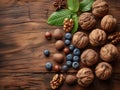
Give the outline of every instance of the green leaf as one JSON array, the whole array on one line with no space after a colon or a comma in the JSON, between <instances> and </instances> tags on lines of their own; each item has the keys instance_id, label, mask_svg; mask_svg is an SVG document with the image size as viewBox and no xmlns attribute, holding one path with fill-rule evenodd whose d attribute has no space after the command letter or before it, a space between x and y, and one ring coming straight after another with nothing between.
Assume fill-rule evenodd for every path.
<instances>
[{"instance_id":1,"label":"green leaf","mask_svg":"<svg viewBox=\"0 0 120 90\"><path fill-rule=\"evenodd\" d=\"M78 29L78 18L77 14L74 14L72 18L73 18L74 22L74 26L71 32L71 33L75 33Z\"/></svg>"},{"instance_id":2,"label":"green leaf","mask_svg":"<svg viewBox=\"0 0 120 90\"><path fill-rule=\"evenodd\" d=\"M57 11L51 14L49 18L48 19L47 23L51 25L59 26L63 25L63 22L65 18L69 18L71 16L72 12L70 10L66 9L62 9L62 10Z\"/></svg>"},{"instance_id":3,"label":"green leaf","mask_svg":"<svg viewBox=\"0 0 120 90\"><path fill-rule=\"evenodd\" d=\"M94 1L95 0L82 0L84 1L80 2L80 10L84 12L92 10L91 9L92 5Z\"/></svg>"},{"instance_id":4,"label":"green leaf","mask_svg":"<svg viewBox=\"0 0 120 90\"><path fill-rule=\"evenodd\" d=\"M68 8L70 10L74 12L77 12L79 9L79 0L67 0Z\"/></svg>"}]
</instances>

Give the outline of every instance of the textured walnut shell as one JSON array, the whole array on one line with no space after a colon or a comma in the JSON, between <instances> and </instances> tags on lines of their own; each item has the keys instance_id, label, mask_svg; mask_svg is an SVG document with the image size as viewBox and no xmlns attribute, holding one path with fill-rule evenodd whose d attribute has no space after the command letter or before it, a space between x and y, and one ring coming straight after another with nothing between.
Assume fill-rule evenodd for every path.
<instances>
[{"instance_id":1,"label":"textured walnut shell","mask_svg":"<svg viewBox=\"0 0 120 90\"><path fill-rule=\"evenodd\" d=\"M92 70L88 68L84 68L80 69L76 75L78 84L84 87L86 87L90 85L93 81L94 80L94 76Z\"/></svg>"},{"instance_id":2,"label":"textured walnut shell","mask_svg":"<svg viewBox=\"0 0 120 90\"><path fill-rule=\"evenodd\" d=\"M109 64L105 62L102 62L98 64L95 69L95 73L98 78L102 80L106 80L107 79L111 76L112 72L112 66Z\"/></svg>"},{"instance_id":3,"label":"textured walnut shell","mask_svg":"<svg viewBox=\"0 0 120 90\"><path fill-rule=\"evenodd\" d=\"M116 59L119 53L117 47L112 44L106 44L106 45L102 47L100 51L100 55L101 59L105 61L110 62Z\"/></svg>"},{"instance_id":4,"label":"textured walnut shell","mask_svg":"<svg viewBox=\"0 0 120 90\"><path fill-rule=\"evenodd\" d=\"M97 52L91 49L88 49L84 51L81 55L81 62L84 64L88 66L91 66L97 63L98 61L98 56Z\"/></svg>"},{"instance_id":5,"label":"textured walnut shell","mask_svg":"<svg viewBox=\"0 0 120 90\"><path fill-rule=\"evenodd\" d=\"M101 21L101 26L103 30L110 32L115 28L117 22L116 18L115 18L111 15L106 15L106 17L105 15Z\"/></svg>"},{"instance_id":6,"label":"textured walnut shell","mask_svg":"<svg viewBox=\"0 0 120 90\"><path fill-rule=\"evenodd\" d=\"M95 29L89 34L89 38L90 42L93 46L100 46L104 44L105 44L106 40L106 34L103 30L99 29Z\"/></svg>"},{"instance_id":7,"label":"textured walnut shell","mask_svg":"<svg viewBox=\"0 0 120 90\"><path fill-rule=\"evenodd\" d=\"M89 41L87 34L86 34L83 32L76 32L73 36L72 40L72 44L78 48L82 48L86 47Z\"/></svg>"},{"instance_id":8,"label":"textured walnut shell","mask_svg":"<svg viewBox=\"0 0 120 90\"><path fill-rule=\"evenodd\" d=\"M91 14L93 13L90 13L86 12L86 13L81 14L79 18L79 23L82 29L85 30L89 30L93 28L96 23L96 21L93 15Z\"/></svg>"},{"instance_id":9,"label":"textured walnut shell","mask_svg":"<svg viewBox=\"0 0 120 90\"><path fill-rule=\"evenodd\" d=\"M92 13L97 17L102 17L106 15L108 13L109 9L108 3L104 0L97 0L93 3L92 8Z\"/></svg>"},{"instance_id":10,"label":"textured walnut shell","mask_svg":"<svg viewBox=\"0 0 120 90\"><path fill-rule=\"evenodd\" d=\"M50 81L50 85L53 90L55 90L63 83L64 79L64 78L63 74L58 75L60 74L56 74L52 77L54 78Z\"/></svg>"}]
</instances>

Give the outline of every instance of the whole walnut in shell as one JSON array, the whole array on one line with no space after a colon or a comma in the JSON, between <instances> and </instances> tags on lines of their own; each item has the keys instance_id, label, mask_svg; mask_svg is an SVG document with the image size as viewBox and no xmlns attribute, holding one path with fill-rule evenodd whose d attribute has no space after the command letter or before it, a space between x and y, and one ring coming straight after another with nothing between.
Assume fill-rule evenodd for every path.
<instances>
[{"instance_id":1,"label":"whole walnut in shell","mask_svg":"<svg viewBox=\"0 0 120 90\"><path fill-rule=\"evenodd\" d=\"M79 70L76 75L78 84L84 87L86 87L90 85L93 81L94 79L94 75L91 69L87 68L83 68Z\"/></svg>"},{"instance_id":2,"label":"whole walnut in shell","mask_svg":"<svg viewBox=\"0 0 120 90\"><path fill-rule=\"evenodd\" d=\"M102 47L100 51L100 55L101 59L105 61L110 62L116 59L119 53L117 47L112 44L106 44L106 45Z\"/></svg>"},{"instance_id":3,"label":"whole walnut in shell","mask_svg":"<svg viewBox=\"0 0 120 90\"><path fill-rule=\"evenodd\" d=\"M111 15L106 15L106 17L105 15L101 21L101 26L103 30L110 32L115 28L117 22L116 18L115 18Z\"/></svg>"},{"instance_id":4,"label":"whole walnut in shell","mask_svg":"<svg viewBox=\"0 0 120 90\"><path fill-rule=\"evenodd\" d=\"M102 80L106 80L107 79L111 76L112 72L112 67L109 63L103 62L102 62L98 64L95 69L95 73L98 78Z\"/></svg>"},{"instance_id":5,"label":"whole walnut in shell","mask_svg":"<svg viewBox=\"0 0 120 90\"><path fill-rule=\"evenodd\" d=\"M89 34L89 38L91 45L96 46L100 46L104 44L105 44L107 35L106 34L103 30L99 29L95 29Z\"/></svg>"},{"instance_id":6,"label":"whole walnut in shell","mask_svg":"<svg viewBox=\"0 0 120 90\"><path fill-rule=\"evenodd\" d=\"M81 14L79 18L79 23L82 29L85 30L89 30L93 28L96 23L96 21L93 15L91 14L93 13L90 13L86 12L86 13Z\"/></svg>"},{"instance_id":7,"label":"whole walnut in shell","mask_svg":"<svg viewBox=\"0 0 120 90\"><path fill-rule=\"evenodd\" d=\"M83 52L81 55L81 62L86 65L89 66L91 66L97 63L98 61L98 56L97 52L92 49L88 49L84 51Z\"/></svg>"},{"instance_id":8,"label":"whole walnut in shell","mask_svg":"<svg viewBox=\"0 0 120 90\"><path fill-rule=\"evenodd\" d=\"M102 17L106 15L108 13L109 9L108 3L104 0L97 0L93 3L92 8L92 13L97 17Z\"/></svg>"},{"instance_id":9,"label":"whole walnut in shell","mask_svg":"<svg viewBox=\"0 0 120 90\"><path fill-rule=\"evenodd\" d=\"M72 44L78 48L82 48L86 47L89 41L87 34L86 34L83 32L76 32L73 36L72 40Z\"/></svg>"}]
</instances>

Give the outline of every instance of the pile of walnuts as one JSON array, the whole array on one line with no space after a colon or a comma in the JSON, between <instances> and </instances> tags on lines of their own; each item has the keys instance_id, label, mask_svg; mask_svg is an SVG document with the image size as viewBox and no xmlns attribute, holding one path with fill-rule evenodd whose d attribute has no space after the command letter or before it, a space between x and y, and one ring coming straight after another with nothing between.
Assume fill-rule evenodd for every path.
<instances>
[{"instance_id":1,"label":"pile of walnuts","mask_svg":"<svg viewBox=\"0 0 120 90\"><path fill-rule=\"evenodd\" d=\"M111 64L108 63L116 60L119 54L118 48L115 45L120 42L120 34L119 32L115 32L115 29L117 22L116 18L113 16L108 14L109 8L108 3L104 0L97 0L93 3L92 8L92 14L91 12L87 12L83 13L79 16L79 24L81 28L83 31L76 32L73 36L72 43L75 46L80 49L82 49L84 50L81 55L80 57L81 59L81 63L85 65L85 67L81 68L77 73L76 75L77 79L77 83L82 86L85 87L90 85L93 81L95 76L98 78L102 80L106 80L106 79L110 78L110 77L112 73L112 68ZM92 47L96 48L100 48L100 49L99 53L92 49L88 47L87 48L88 44ZM100 27L98 28L96 25L98 17L100 19L101 19ZM95 69L94 70L90 69L92 68L90 67L94 65L96 65ZM94 76L93 70L95 73L95 75ZM86 31L87 33L87 34L85 33ZM114 34L109 34L112 33Z\"/></svg>"},{"instance_id":2,"label":"pile of walnuts","mask_svg":"<svg viewBox=\"0 0 120 90\"><path fill-rule=\"evenodd\" d=\"M88 12L82 13L79 17L78 23L82 30L75 33L72 37L72 43L75 47L80 49L83 50L83 51L79 57L80 57L81 63L82 63L84 67L80 68L77 73L75 77L73 76L69 76L65 79L68 84L75 83L75 81L81 86L86 87L90 85L93 81L95 77L95 76L100 79L102 80L106 80L109 79L112 73L112 67L110 63L111 62L117 59L118 55L120 54L117 47L116 46L120 41L120 32L115 32L115 29L117 22L116 18L113 16L108 14L109 10L109 6L107 2L104 0L97 0L93 3L92 8L92 12ZM54 76L52 81L50 83L52 89L56 89L60 86L63 81L63 76L58 74ZM70 19L66 18L63 23L64 23L63 29L65 33L70 32L74 25L74 23L72 19ZM96 24L98 19L100 20L100 26L99 28ZM98 48L99 52L95 50L93 50L97 48ZM93 69L91 67L93 66L97 66ZM89 47L94 47L94 49L92 48Z\"/></svg>"}]
</instances>

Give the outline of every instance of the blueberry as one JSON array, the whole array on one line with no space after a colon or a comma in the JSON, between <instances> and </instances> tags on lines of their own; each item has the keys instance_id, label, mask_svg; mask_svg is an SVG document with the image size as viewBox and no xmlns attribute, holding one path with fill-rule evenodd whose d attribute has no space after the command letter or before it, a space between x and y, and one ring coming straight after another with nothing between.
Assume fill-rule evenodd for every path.
<instances>
[{"instance_id":1,"label":"blueberry","mask_svg":"<svg viewBox=\"0 0 120 90\"><path fill-rule=\"evenodd\" d=\"M70 39L68 40L72 39L72 34L70 33L66 33L65 35L65 39Z\"/></svg>"},{"instance_id":2,"label":"blueberry","mask_svg":"<svg viewBox=\"0 0 120 90\"><path fill-rule=\"evenodd\" d=\"M73 61L72 66L74 69L78 69L80 66L81 65L77 62L74 62Z\"/></svg>"},{"instance_id":3,"label":"blueberry","mask_svg":"<svg viewBox=\"0 0 120 90\"><path fill-rule=\"evenodd\" d=\"M76 47L73 51L73 54L76 55L80 55L80 50L77 48Z\"/></svg>"},{"instance_id":4,"label":"blueberry","mask_svg":"<svg viewBox=\"0 0 120 90\"><path fill-rule=\"evenodd\" d=\"M50 51L48 50L44 50L44 54L47 58L50 54Z\"/></svg>"},{"instance_id":5,"label":"blueberry","mask_svg":"<svg viewBox=\"0 0 120 90\"><path fill-rule=\"evenodd\" d=\"M73 47L75 46L71 44L70 46L69 44L69 48L72 52L73 51L75 47Z\"/></svg>"},{"instance_id":6,"label":"blueberry","mask_svg":"<svg viewBox=\"0 0 120 90\"><path fill-rule=\"evenodd\" d=\"M67 65L63 65L61 69L62 69L63 73L64 72L68 71L68 66Z\"/></svg>"},{"instance_id":7,"label":"blueberry","mask_svg":"<svg viewBox=\"0 0 120 90\"><path fill-rule=\"evenodd\" d=\"M72 61L66 61L66 65L69 67L73 66L72 65Z\"/></svg>"},{"instance_id":8,"label":"blueberry","mask_svg":"<svg viewBox=\"0 0 120 90\"><path fill-rule=\"evenodd\" d=\"M67 39L66 41L65 39L65 45L70 45L71 41Z\"/></svg>"},{"instance_id":9,"label":"blueberry","mask_svg":"<svg viewBox=\"0 0 120 90\"><path fill-rule=\"evenodd\" d=\"M68 61L72 61L73 57L72 54L68 54L66 57L67 62Z\"/></svg>"},{"instance_id":10,"label":"blueberry","mask_svg":"<svg viewBox=\"0 0 120 90\"><path fill-rule=\"evenodd\" d=\"M45 66L47 70L52 70L52 64L53 63L47 62Z\"/></svg>"},{"instance_id":11,"label":"blueberry","mask_svg":"<svg viewBox=\"0 0 120 90\"><path fill-rule=\"evenodd\" d=\"M73 56L73 61L78 62L80 58L78 57L80 56Z\"/></svg>"}]
</instances>

